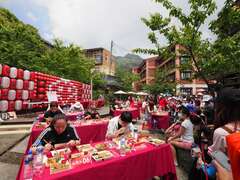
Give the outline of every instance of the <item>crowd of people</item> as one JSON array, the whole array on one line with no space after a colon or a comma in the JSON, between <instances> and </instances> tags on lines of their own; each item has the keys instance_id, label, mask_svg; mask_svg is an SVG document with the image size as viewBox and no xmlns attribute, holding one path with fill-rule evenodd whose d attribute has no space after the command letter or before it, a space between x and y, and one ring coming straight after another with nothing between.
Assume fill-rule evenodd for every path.
<instances>
[{"instance_id":1,"label":"crowd of people","mask_svg":"<svg viewBox=\"0 0 240 180\"><path fill-rule=\"evenodd\" d=\"M233 179L231 170L226 170L226 164L230 165L228 161L224 163L223 158L229 159L226 138L229 135L240 131L240 89L230 88L222 88L216 95L202 94L198 96L189 96L185 95L181 96L162 95L156 96L148 96L144 98L138 98L128 97L126 101L123 101L119 99L115 99L111 109L120 108L140 107L141 111L141 119L147 122L152 121L152 113L155 112L167 111L170 116L170 127L166 130L164 132L166 142L170 144L175 165L179 166L176 153L176 149L178 148L192 151L194 161L193 166L189 174L189 179L216 179L216 177L219 179L229 180ZM225 158L214 157L218 154ZM116 122L114 127L118 127Z\"/></svg>"},{"instance_id":2,"label":"crowd of people","mask_svg":"<svg viewBox=\"0 0 240 180\"><path fill-rule=\"evenodd\" d=\"M176 148L191 150L195 152L194 156L195 160L192 169L189 174L189 179L215 179L215 178L227 180L233 179L231 171L226 169L226 165L230 166L229 161L224 161L223 159L229 159L226 138L229 135L240 131L240 90L233 88L222 88L215 97L207 94L202 96L159 96L156 103L151 97L144 100L142 106L144 115L143 120L150 120L150 114L156 109L159 111L168 111L171 117L171 126L164 132L165 134L166 142L170 144L175 165L178 166L178 163L176 153Z\"/></svg>"},{"instance_id":3,"label":"crowd of people","mask_svg":"<svg viewBox=\"0 0 240 180\"><path fill-rule=\"evenodd\" d=\"M167 95L153 96L148 96L143 98L137 97L135 98L130 96L124 101L117 98L111 106L112 110L124 108L139 108L141 112L141 120L146 122L153 121L151 116L153 112L168 112L170 119L170 124L169 128L163 131L166 143L170 143L173 159L176 166L180 165L177 158L176 149L191 150L194 160L193 167L189 174L189 179L196 176L202 179L216 179L214 178L230 180L233 179L231 171L226 169L225 164L230 162L225 162L216 155L220 154L228 159L228 149L226 141L226 136L240 131L240 90L232 88L224 88L214 97L208 94L197 96L171 96ZM44 116L45 120L49 125L40 135L32 147L32 152L36 151L36 147L41 144L45 147L45 151L49 151L56 148L69 146L73 146L82 143L76 132L75 128L69 125L63 112L56 102L51 102L49 109ZM106 137L110 139L121 136L135 130L132 121L132 113L125 111L119 116L113 117L109 122ZM86 120L91 119L98 119L101 117L94 107L85 111L81 103L77 102L69 108L69 112L83 112L82 118Z\"/></svg>"}]
</instances>

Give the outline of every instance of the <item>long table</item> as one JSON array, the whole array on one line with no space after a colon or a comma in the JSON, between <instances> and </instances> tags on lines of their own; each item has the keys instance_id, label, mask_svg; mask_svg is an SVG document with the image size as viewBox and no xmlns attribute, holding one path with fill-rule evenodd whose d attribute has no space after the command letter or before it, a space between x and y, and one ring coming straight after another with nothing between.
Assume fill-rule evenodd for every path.
<instances>
[{"instance_id":1,"label":"long table","mask_svg":"<svg viewBox=\"0 0 240 180\"><path fill-rule=\"evenodd\" d=\"M129 153L125 156L121 156L115 152L113 158L108 160L97 162L93 161L92 163L78 166L66 171L55 174L50 175L50 171L49 168L45 168L43 175L38 179L59 180L69 180L67 179L75 180L79 179L88 180L134 180L146 180L150 179L155 176L163 176L170 180L177 180L176 171L171 152L170 144L163 144L157 147L150 144L146 144L146 148ZM20 170L16 180L22 180L24 171L21 165Z\"/></svg>"},{"instance_id":2,"label":"long table","mask_svg":"<svg viewBox=\"0 0 240 180\"><path fill-rule=\"evenodd\" d=\"M105 118L101 118L103 119L91 123L91 120L87 121L88 122L82 123L74 122L73 125L75 128L78 134L81 139L81 144L86 144L92 142L97 142L104 141L105 139L106 134L108 125L109 119ZM40 134L44 129L45 128L39 128L37 127L37 123L35 123L32 128L31 135L30 133L29 139L25 153L26 154L29 149ZM20 177L19 175L23 169L23 161L22 159L17 179Z\"/></svg>"},{"instance_id":3,"label":"long table","mask_svg":"<svg viewBox=\"0 0 240 180\"><path fill-rule=\"evenodd\" d=\"M132 118L135 119L141 118L140 117L140 110L137 108L129 108L127 109L117 109L113 111L113 116L117 116L121 115L122 112L130 112L132 114Z\"/></svg>"},{"instance_id":4,"label":"long table","mask_svg":"<svg viewBox=\"0 0 240 180\"><path fill-rule=\"evenodd\" d=\"M84 112L74 112L72 113L67 113L66 115L66 119L70 121L78 120L77 119L77 117L80 116L84 115ZM38 117L38 121L43 121L44 118L44 114L39 114Z\"/></svg>"},{"instance_id":5,"label":"long table","mask_svg":"<svg viewBox=\"0 0 240 180\"><path fill-rule=\"evenodd\" d=\"M151 113L151 125L152 129L154 126L154 122L153 122L154 120L158 122L157 123L156 125L158 129L162 129L166 130L169 126L169 123L170 117L168 113L169 112L153 112L155 113Z\"/></svg>"},{"instance_id":6,"label":"long table","mask_svg":"<svg viewBox=\"0 0 240 180\"><path fill-rule=\"evenodd\" d=\"M78 134L81 139L81 144L86 144L90 142L97 142L105 140L109 119L105 118L103 118L103 119L95 121L88 120L88 121L81 123L82 122L78 123L78 122L73 123L73 125L75 128ZM32 131L30 135L28 146L28 148L32 145L37 138L44 129L45 128L41 128L37 127L37 123L32 127Z\"/></svg>"}]
</instances>

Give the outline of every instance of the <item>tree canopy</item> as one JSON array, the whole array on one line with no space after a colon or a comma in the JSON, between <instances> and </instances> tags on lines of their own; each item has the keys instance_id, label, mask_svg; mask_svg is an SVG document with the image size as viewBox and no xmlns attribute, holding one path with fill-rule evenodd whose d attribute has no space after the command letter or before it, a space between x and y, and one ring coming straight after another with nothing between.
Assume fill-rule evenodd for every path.
<instances>
[{"instance_id":1,"label":"tree canopy","mask_svg":"<svg viewBox=\"0 0 240 180\"><path fill-rule=\"evenodd\" d=\"M239 31L229 37L229 31L227 24L232 25L229 27L235 27L239 28L239 8L234 8L234 2L231 0L227 0L224 8L227 8L227 12L222 11L219 15L218 20L212 23L212 31L218 35L218 39L216 41L212 42L207 39L204 39L200 30L205 23L207 18L214 13L216 6L214 0L187 0L190 7L190 12L186 15L182 9L178 7L168 0L155 0L156 3L159 3L169 11L169 17L164 17L159 13L151 14L149 18L142 18L142 20L146 26L150 29L148 36L149 40L155 45L155 49L134 49L135 52L151 54L162 56L166 58L172 57L176 55L170 48L178 44L182 46L183 50L179 53L189 56L191 60L189 63L193 66L192 70L194 71L195 76L202 78L208 85L209 83L208 79L213 79L221 75L232 72L240 72L239 59ZM159 37L165 37L167 41L167 45L162 45ZM179 25L175 25L174 20L178 21ZM224 20L226 16L228 20ZM225 26L225 30L221 28Z\"/></svg>"},{"instance_id":2,"label":"tree canopy","mask_svg":"<svg viewBox=\"0 0 240 180\"><path fill-rule=\"evenodd\" d=\"M19 20L12 14L6 9L0 7L0 62L3 64L7 64L15 67L20 68L47 73L69 79L71 79L87 83L90 83L91 76L91 70L94 66L95 61L86 57L83 51L80 47L73 44L68 45L64 45L61 40L54 40L53 44L51 44L42 39L38 32L38 30L32 26L24 23ZM96 83L97 87L104 82L99 80L100 75L96 75L92 82Z\"/></svg>"},{"instance_id":3,"label":"tree canopy","mask_svg":"<svg viewBox=\"0 0 240 180\"><path fill-rule=\"evenodd\" d=\"M170 81L166 78L167 72L168 74L168 69L164 69L164 70L157 69L157 71L155 73L155 82L153 84L149 85L145 85L143 88L143 90L146 90L152 94L156 95L160 93L173 93L175 92L175 88L176 86L175 82L171 81Z\"/></svg>"},{"instance_id":4,"label":"tree canopy","mask_svg":"<svg viewBox=\"0 0 240 180\"><path fill-rule=\"evenodd\" d=\"M131 91L132 89L132 83L138 81L140 79L138 75L134 74L129 70L125 69L120 66L117 66L116 71L116 77L117 77L121 87L122 87L122 90L127 91Z\"/></svg>"}]
</instances>

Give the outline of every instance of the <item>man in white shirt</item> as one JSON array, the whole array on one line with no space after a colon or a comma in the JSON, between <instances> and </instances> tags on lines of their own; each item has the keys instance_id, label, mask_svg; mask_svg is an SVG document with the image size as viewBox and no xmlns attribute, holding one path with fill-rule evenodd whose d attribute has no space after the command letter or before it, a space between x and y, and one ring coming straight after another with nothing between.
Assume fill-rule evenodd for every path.
<instances>
[{"instance_id":1,"label":"man in white shirt","mask_svg":"<svg viewBox=\"0 0 240 180\"><path fill-rule=\"evenodd\" d=\"M108 128L107 132L106 137L110 139L113 138L115 138L128 133L133 131L134 129L134 127L132 123L132 114L129 112L124 112L119 116L117 116L113 118L109 121Z\"/></svg>"}]
</instances>

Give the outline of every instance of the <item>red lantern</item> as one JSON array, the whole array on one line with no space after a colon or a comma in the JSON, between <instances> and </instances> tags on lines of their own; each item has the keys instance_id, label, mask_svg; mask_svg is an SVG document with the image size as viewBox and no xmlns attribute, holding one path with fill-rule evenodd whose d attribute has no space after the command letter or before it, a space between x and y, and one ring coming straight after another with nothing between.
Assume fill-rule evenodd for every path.
<instances>
[{"instance_id":1,"label":"red lantern","mask_svg":"<svg viewBox=\"0 0 240 180\"><path fill-rule=\"evenodd\" d=\"M22 101L21 100L17 100L16 102L15 100L15 110L18 111L22 110Z\"/></svg>"},{"instance_id":2,"label":"red lantern","mask_svg":"<svg viewBox=\"0 0 240 180\"><path fill-rule=\"evenodd\" d=\"M7 65L3 65L2 72L2 76L9 76L10 72L10 67Z\"/></svg>"},{"instance_id":3,"label":"red lantern","mask_svg":"<svg viewBox=\"0 0 240 180\"><path fill-rule=\"evenodd\" d=\"M4 100L2 101L0 101L0 112L6 112L8 109L8 101Z\"/></svg>"},{"instance_id":4,"label":"red lantern","mask_svg":"<svg viewBox=\"0 0 240 180\"><path fill-rule=\"evenodd\" d=\"M22 69L18 69L17 74L17 78L19 79L23 79L23 77L24 71Z\"/></svg>"},{"instance_id":5,"label":"red lantern","mask_svg":"<svg viewBox=\"0 0 240 180\"><path fill-rule=\"evenodd\" d=\"M31 72L30 75L30 80L33 81L35 80L35 72Z\"/></svg>"},{"instance_id":6,"label":"red lantern","mask_svg":"<svg viewBox=\"0 0 240 180\"><path fill-rule=\"evenodd\" d=\"M21 100L22 98L22 90L17 90L16 93L16 98L17 100Z\"/></svg>"},{"instance_id":7,"label":"red lantern","mask_svg":"<svg viewBox=\"0 0 240 180\"><path fill-rule=\"evenodd\" d=\"M16 79L11 79L10 82L10 89L16 89Z\"/></svg>"},{"instance_id":8,"label":"red lantern","mask_svg":"<svg viewBox=\"0 0 240 180\"><path fill-rule=\"evenodd\" d=\"M23 84L23 88L24 90L28 90L29 86L29 81L25 80L24 80Z\"/></svg>"},{"instance_id":9,"label":"red lantern","mask_svg":"<svg viewBox=\"0 0 240 180\"><path fill-rule=\"evenodd\" d=\"M44 100L44 94L38 94L38 99L42 100L43 98Z\"/></svg>"},{"instance_id":10,"label":"red lantern","mask_svg":"<svg viewBox=\"0 0 240 180\"><path fill-rule=\"evenodd\" d=\"M22 109L26 110L28 107L28 101L23 101L22 105Z\"/></svg>"},{"instance_id":11,"label":"red lantern","mask_svg":"<svg viewBox=\"0 0 240 180\"><path fill-rule=\"evenodd\" d=\"M45 88L38 88L38 92L40 93L44 93L45 92Z\"/></svg>"},{"instance_id":12,"label":"red lantern","mask_svg":"<svg viewBox=\"0 0 240 180\"><path fill-rule=\"evenodd\" d=\"M45 81L38 81L38 86L41 87L45 87Z\"/></svg>"},{"instance_id":13,"label":"red lantern","mask_svg":"<svg viewBox=\"0 0 240 180\"><path fill-rule=\"evenodd\" d=\"M3 100L7 100L8 98L8 91L10 90L6 89L2 89L1 92L1 99Z\"/></svg>"},{"instance_id":14,"label":"red lantern","mask_svg":"<svg viewBox=\"0 0 240 180\"><path fill-rule=\"evenodd\" d=\"M8 111L10 112L15 110L15 101L8 101Z\"/></svg>"}]
</instances>

